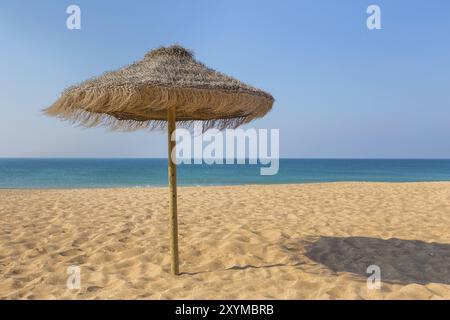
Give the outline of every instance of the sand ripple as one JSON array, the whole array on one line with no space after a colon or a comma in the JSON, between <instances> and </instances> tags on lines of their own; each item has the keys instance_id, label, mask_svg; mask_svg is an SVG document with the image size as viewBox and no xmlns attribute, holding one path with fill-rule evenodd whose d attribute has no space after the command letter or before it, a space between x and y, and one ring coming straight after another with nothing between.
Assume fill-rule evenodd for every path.
<instances>
[{"instance_id":1,"label":"sand ripple","mask_svg":"<svg viewBox=\"0 0 450 320\"><path fill-rule=\"evenodd\" d=\"M376 299L380 298L395 299L450 299L450 183L331 183L326 184L255 186L202 187L179 187L179 216L181 277L170 276L167 234L167 190L162 188L52 190L0 190L0 297L14 299L91 299L95 298L144 299L234 299ZM381 268L382 286L380 290L369 290L366 285L368 265L377 265ZM73 291L67 288L67 267L72 265L81 267L81 288Z\"/></svg>"}]
</instances>

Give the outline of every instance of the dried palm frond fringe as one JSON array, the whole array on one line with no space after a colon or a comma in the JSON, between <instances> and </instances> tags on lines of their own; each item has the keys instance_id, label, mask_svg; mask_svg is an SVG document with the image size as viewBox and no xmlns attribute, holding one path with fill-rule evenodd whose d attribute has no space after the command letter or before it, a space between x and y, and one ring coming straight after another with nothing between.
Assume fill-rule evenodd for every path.
<instances>
[{"instance_id":1,"label":"dried palm frond fringe","mask_svg":"<svg viewBox=\"0 0 450 320\"><path fill-rule=\"evenodd\" d=\"M86 127L105 126L113 130L128 131L146 128L151 129L165 129L167 122L167 108L176 108L177 126L190 128L195 121L202 121L204 130L211 128L235 128L256 118L264 116L272 107L274 99L270 94L252 87L224 74L215 71L194 60L192 52L178 46L165 47L150 51L145 55L144 59L116 71L109 72L67 89L55 103L43 111L48 115L55 116Z\"/></svg>"}]
</instances>

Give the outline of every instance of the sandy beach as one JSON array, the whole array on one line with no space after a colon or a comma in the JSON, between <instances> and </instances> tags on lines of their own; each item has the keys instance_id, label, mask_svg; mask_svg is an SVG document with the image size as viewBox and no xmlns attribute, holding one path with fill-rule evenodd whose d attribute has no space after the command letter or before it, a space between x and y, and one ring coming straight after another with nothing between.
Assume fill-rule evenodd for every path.
<instances>
[{"instance_id":1,"label":"sandy beach","mask_svg":"<svg viewBox=\"0 0 450 320\"><path fill-rule=\"evenodd\" d=\"M0 190L0 298L13 299L294 299L450 299L450 183L336 183L289 185L264 185L201 187L180 187L178 200L180 247L180 277L169 275L167 188L24 190ZM380 289L368 289L366 268L371 265L380 266L382 283ZM81 271L81 289L67 289L67 266L78 265Z\"/></svg>"}]
</instances>

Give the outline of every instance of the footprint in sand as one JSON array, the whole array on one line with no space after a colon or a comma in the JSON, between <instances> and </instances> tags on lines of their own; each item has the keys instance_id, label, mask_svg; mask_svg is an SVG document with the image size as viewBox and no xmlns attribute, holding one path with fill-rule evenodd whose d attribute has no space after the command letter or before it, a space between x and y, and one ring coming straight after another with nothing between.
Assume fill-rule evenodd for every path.
<instances>
[{"instance_id":1,"label":"footprint in sand","mask_svg":"<svg viewBox=\"0 0 450 320\"><path fill-rule=\"evenodd\" d=\"M62 256L69 256L67 257L73 256L77 254L83 250L80 249L68 249L70 250L63 251L59 253Z\"/></svg>"},{"instance_id":2,"label":"footprint in sand","mask_svg":"<svg viewBox=\"0 0 450 320\"><path fill-rule=\"evenodd\" d=\"M97 286L89 286L87 289L88 292L95 292L99 290L103 289L103 287Z\"/></svg>"}]
</instances>

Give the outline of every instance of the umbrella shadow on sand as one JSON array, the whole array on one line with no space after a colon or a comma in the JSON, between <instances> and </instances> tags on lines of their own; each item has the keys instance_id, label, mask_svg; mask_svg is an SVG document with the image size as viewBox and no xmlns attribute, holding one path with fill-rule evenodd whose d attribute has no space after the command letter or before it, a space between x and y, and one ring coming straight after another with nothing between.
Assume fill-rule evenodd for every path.
<instances>
[{"instance_id":1,"label":"umbrella shadow on sand","mask_svg":"<svg viewBox=\"0 0 450 320\"><path fill-rule=\"evenodd\" d=\"M417 240L406 240L394 238L384 240L376 238L364 237L326 237L322 236L313 242L307 242L305 255L312 260L325 266L335 272L347 272L359 275L366 279L371 273L367 273L367 268L372 265L377 265L381 271L381 282L387 282L405 284L426 284L431 283L450 284L450 244L434 243L429 243Z\"/></svg>"}]
</instances>

